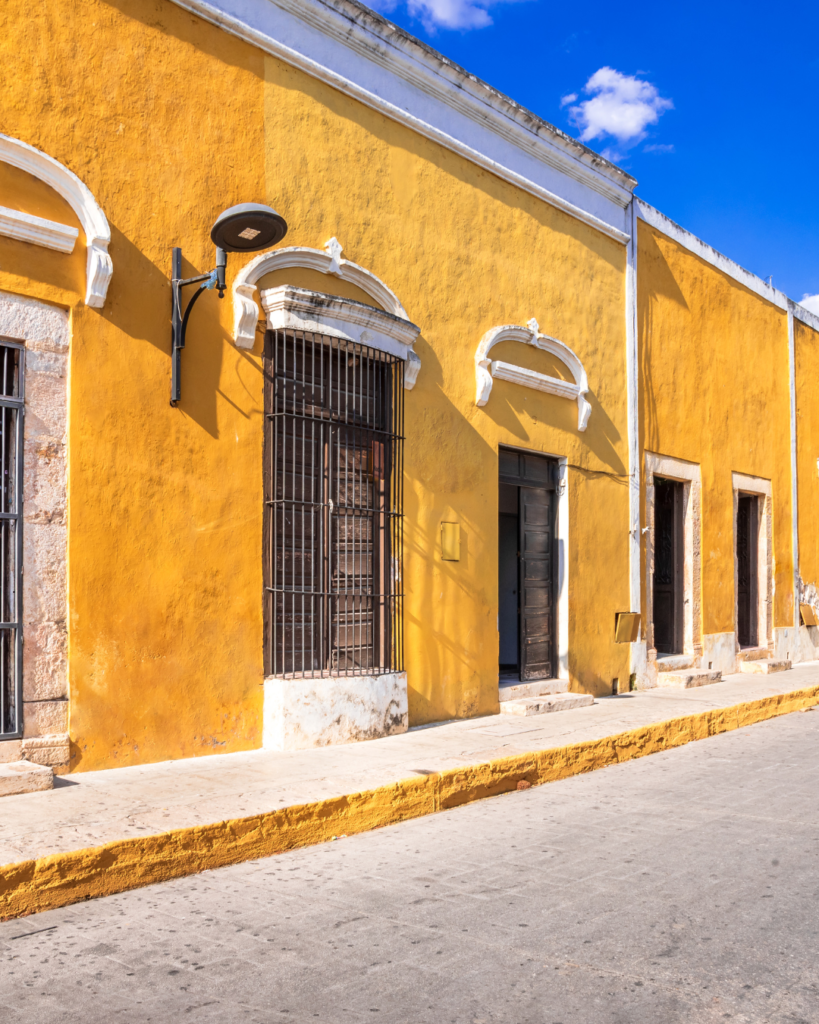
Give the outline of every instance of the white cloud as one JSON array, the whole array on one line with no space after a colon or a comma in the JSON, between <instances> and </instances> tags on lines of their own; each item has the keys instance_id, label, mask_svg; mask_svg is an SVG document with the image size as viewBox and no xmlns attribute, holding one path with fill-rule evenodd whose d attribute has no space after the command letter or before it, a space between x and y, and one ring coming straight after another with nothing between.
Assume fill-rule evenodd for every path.
<instances>
[{"instance_id":1,"label":"white cloud","mask_svg":"<svg viewBox=\"0 0 819 1024\"><path fill-rule=\"evenodd\" d=\"M439 28L461 30L483 28L494 24L488 10L496 4L512 0L406 0L407 10L410 16L419 20L431 35ZM389 13L399 6L401 0L371 0L370 5L383 13Z\"/></svg>"},{"instance_id":2,"label":"white cloud","mask_svg":"<svg viewBox=\"0 0 819 1024\"><path fill-rule=\"evenodd\" d=\"M810 312L819 316L819 294L811 295L805 293L800 303L801 305Z\"/></svg>"},{"instance_id":3,"label":"white cloud","mask_svg":"<svg viewBox=\"0 0 819 1024\"><path fill-rule=\"evenodd\" d=\"M643 147L643 152L650 153L655 153L662 154L674 152L674 146L671 144L650 144Z\"/></svg>"},{"instance_id":4,"label":"white cloud","mask_svg":"<svg viewBox=\"0 0 819 1024\"><path fill-rule=\"evenodd\" d=\"M590 77L582 91L591 97L570 108L570 115L574 123L581 129L580 140L585 142L609 136L617 140L619 148L629 148L646 138L646 127L657 123L662 114L673 107L672 100L661 97L656 86L635 76L625 75L605 65ZM613 159L622 156L615 149L609 149L603 153ZM573 102L577 97L572 94L563 98L562 103Z\"/></svg>"}]
</instances>

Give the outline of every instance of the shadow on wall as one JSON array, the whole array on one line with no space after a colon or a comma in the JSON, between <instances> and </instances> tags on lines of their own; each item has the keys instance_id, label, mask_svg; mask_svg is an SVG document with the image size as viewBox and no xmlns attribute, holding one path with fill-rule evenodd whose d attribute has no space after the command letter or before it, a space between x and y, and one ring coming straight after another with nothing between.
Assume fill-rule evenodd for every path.
<instances>
[{"instance_id":1,"label":"shadow on wall","mask_svg":"<svg viewBox=\"0 0 819 1024\"><path fill-rule=\"evenodd\" d=\"M181 415L194 421L214 439L219 437L217 395L227 402L246 420L262 413L258 405L261 386L250 384L251 377L263 373L258 361L262 352L263 334L258 334L253 354L237 349L230 334L219 320L229 318L232 309L229 289L221 301L215 291L210 291L198 300L188 324L185 349L182 355L182 400L176 408ZM153 263L116 225L112 224L112 259L124 272L113 276L104 315L131 340L150 343L165 357L153 376L155 386L166 391L170 401L171 349L170 301L170 248L167 273ZM231 359L238 390L247 396L247 404L243 408L227 395L223 387L223 361ZM131 346L124 346L118 354L122 360L121 379L132 377ZM206 272L210 267L192 265L183 255L182 274L187 277ZM197 288L190 285L183 290L183 310ZM233 266L234 275L241 268Z\"/></svg>"},{"instance_id":2,"label":"shadow on wall","mask_svg":"<svg viewBox=\"0 0 819 1024\"><path fill-rule=\"evenodd\" d=\"M688 311L688 304L662 252L649 228L643 226L639 233L638 272L638 328L640 372L639 390L644 410L641 418L643 434L643 447L658 452L660 444L657 422L657 400L651 368L654 358L654 315L658 298L665 298ZM650 290L642 284L647 276L640 264L646 261L651 263Z\"/></svg>"}]
</instances>

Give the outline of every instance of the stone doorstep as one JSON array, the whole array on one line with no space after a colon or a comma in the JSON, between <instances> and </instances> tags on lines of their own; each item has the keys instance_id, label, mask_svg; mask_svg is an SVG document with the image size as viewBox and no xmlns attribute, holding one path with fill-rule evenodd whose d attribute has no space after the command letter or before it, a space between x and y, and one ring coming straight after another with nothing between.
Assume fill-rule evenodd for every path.
<instances>
[{"instance_id":1,"label":"stone doorstep","mask_svg":"<svg viewBox=\"0 0 819 1024\"><path fill-rule=\"evenodd\" d=\"M751 674L769 674L777 672L791 670L792 664L790 660L780 660L768 658L760 659L739 662L739 668L741 672Z\"/></svg>"},{"instance_id":2,"label":"stone doorstep","mask_svg":"<svg viewBox=\"0 0 819 1024\"><path fill-rule=\"evenodd\" d=\"M771 652L768 647L754 647L752 648L742 648L738 651L737 656L738 663L748 662L758 660L767 660L771 658Z\"/></svg>"},{"instance_id":3,"label":"stone doorstep","mask_svg":"<svg viewBox=\"0 0 819 1024\"><path fill-rule=\"evenodd\" d=\"M553 679L547 679L527 682L500 683L499 688L499 701L502 703L520 698L540 696L568 692L569 680Z\"/></svg>"},{"instance_id":4,"label":"stone doorstep","mask_svg":"<svg viewBox=\"0 0 819 1024\"><path fill-rule=\"evenodd\" d=\"M569 693L565 692L505 701L500 705L500 713L522 716L530 716L565 710L570 710L594 704L594 697L589 694Z\"/></svg>"},{"instance_id":5,"label":"stone doorstep","mask_svg":"<svg viewBox=\"0 0 819 1024\"><path fill-rule=\"evenodd\" d=\"M684 672L670 673L663 673L658 676L658 687L676 688L685 689L722 682L722 672L718 670L693 670Z\"/></svg>"},{"instance_id":6,"label":"stone doorstep","mask_svg":"<svg viewBox=\"0 0 819 1024\"><path fill-rule=\"evenodd\" d=\"M49 767L32 763L28 761L19 761L0 764L0 797L28 793L45 790L53 789L53 770Z\"/></svg>"},{"instance_id":7,"label":"stone doorstep","mask_svg":"<svg viewBox=\"0 0 819 1024\"><path fill-rule=\"evenodd\" d=\"M673 672L688 669L693 669L695 661L695 656L691 655L677 655L675 656L668 656L656 659L656 665L658 673Z\"/></svg>"}]
</instances>

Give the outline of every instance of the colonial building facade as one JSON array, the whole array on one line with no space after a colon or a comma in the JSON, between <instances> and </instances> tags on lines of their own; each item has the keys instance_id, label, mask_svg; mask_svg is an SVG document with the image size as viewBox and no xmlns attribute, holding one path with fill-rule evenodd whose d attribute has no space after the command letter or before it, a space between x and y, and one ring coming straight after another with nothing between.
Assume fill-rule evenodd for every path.
<instances>
[{"instance_id":1,"label":"colonial building facade","mask_svg":"<svg viewBox=\"0 0 819 1024\"><path fill-rule=\"evenodd\" d=\"M0 515L0 760L29 759L72 772L255 748L290 749L388 735L418 724L497 713L502 698L561 692L598 695L665 684L709 683L743 667L766 671L816 657L819 566L819 420L814 369L819 319L637 198L632 177L353 0L48 0L36 6L9 0L2 16L6 93L0 151L0 342L3 485ZM287 237L260 248L265 211L233 236L210 232L222 211L247 202L274 208L287 225Z\"/></svg>"}]
</instances>

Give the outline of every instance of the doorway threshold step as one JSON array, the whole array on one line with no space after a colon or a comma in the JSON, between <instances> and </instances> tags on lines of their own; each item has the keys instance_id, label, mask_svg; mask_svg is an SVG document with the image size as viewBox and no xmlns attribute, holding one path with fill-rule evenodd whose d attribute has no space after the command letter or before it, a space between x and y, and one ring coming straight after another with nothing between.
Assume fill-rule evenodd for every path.
<instances>
[{"instance_id":1,"label":"doorway threshold step","mask_svg":"<svg viewBox=\"0 0 819 1024\"><path fill-rule=\"evenodd\" d=\"M765 659L741 660L739 666L741 673L762 674L771 674L777 672L791 670L792 664L790 660Z\"/></svg>"},{"instance_id":2,"label":"doorway threshold step","mask_svg":"<svg viewBox=\"0 0 819 1024\"><path fill-rule=\"evenodd\" d=\"M656 662L657 672L677 672L681 670L693 669L695 662L695 656L691 655L680 655L678 656L665 656L657 657Z\"/></svg>"},{"instance_id":3,"label":"doorway threshold step","mask_svg":"<svg viewBox=\"0 0 819 1024\"><path fill-rule=\"evenodd\" d=\"M737 656L739 662L762 660L769 660L772 652L766 647L746 647L739 650Z\"/></svg>"},{"instance_id":4,"label":"doorway threshold step","mask_svg":"<svg viewBox=\"0 0 819 1024\"><path fill-rule=\"evenodd\" d=\"M593 695L564 692L504 701L500 704L500 713L521 716L531 716L566 710L570 710L590 705L594 703Z\"/></svg>"},{"instance_id":5,"label":"doorway threshold step","mask_svg":"<svg viewBox=\"0 0 819 1024\"><path fill-rule=\"evenodd\" d=\"M684 689L697 687L722 681L722 672L718 670L692 670L681 672L669 672L658 674L658 686L664 688L680 688Z\"/></svg>"},{"instance_id":6,"label":"doorway threshold step","mask_svg":"<svg viewBox=\"0 0 819 1024\"><path fill-rule=\"evenodd\" d=\"M546 679L527 682L501 682L499 686L499 699L501 703L521 698L536 697L553 694L564 693L568 691L569 681L560 679Z\"/></svg>"}]
</instances>

